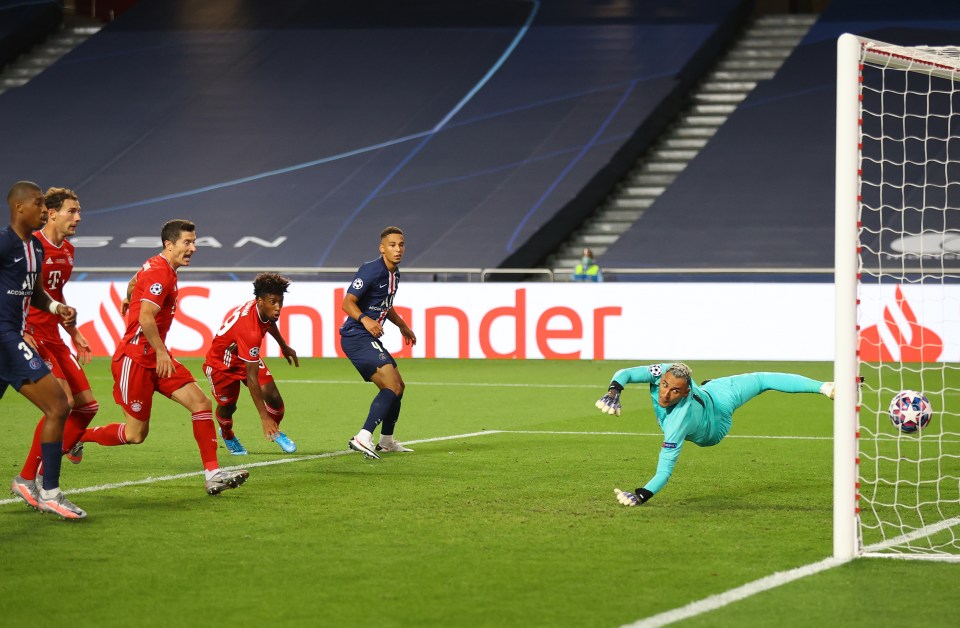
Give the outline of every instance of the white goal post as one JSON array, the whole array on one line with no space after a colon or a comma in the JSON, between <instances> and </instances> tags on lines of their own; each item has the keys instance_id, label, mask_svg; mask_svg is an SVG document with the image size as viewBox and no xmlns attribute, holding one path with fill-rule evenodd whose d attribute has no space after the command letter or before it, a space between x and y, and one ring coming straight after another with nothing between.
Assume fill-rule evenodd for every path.
<instances>
[{"instance_id":1,"label":"white goal post","mask_svg":"<svg viewBox=\"0 0 960 628\"><path fill-rule=\"evenodd\" d=\"M835 293L836 297L834 441L834 557L879 556L933 560L960 560L960 365L948 345L960 332L960 47L895 46L844 33L838 40L837 72ZM932 421L914 434L901 432L888 418L888 404L896 393L903 389L919 390L933 405Z\"/></svg>"}]
</instances>

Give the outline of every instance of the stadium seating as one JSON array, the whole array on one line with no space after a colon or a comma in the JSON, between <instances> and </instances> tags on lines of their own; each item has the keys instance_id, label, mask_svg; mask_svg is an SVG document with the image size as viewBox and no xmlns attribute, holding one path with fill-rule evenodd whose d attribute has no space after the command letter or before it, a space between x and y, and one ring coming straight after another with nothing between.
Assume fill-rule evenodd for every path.
<instances>
[{"instance_id":1,"label":"stadium seating","mask_svg":"<svg viewBox=\"0 0 960 628\"><path fill-rule=\"evenodd\" d=\"M834 155L836 38L846 32L897 44L957 45L960 28L960 8L957 4L926 0L906 3L856 0L834 0L774 79L758 86L708 144L634 226L606 251L601 262L607 267L654 268L812 269L833 267L834 229Z\"/></svg>"},{"instance_id":2,"label":"stadium seating","mask_svg":"<svg viewBox=\"0 0 960 628\"><path fill-rule=\"evenodd\" d=\"M85 211L77 242L83 266L134 266L155 248L162 221L182 216L197 221L202 248L195 266L351 266L376 255L376 235L385 225L398 224L408 231L409 254L404 264L425 267L488 267L534 264L587 213L631 162L751 8L746 0L599 2L516 0L425 0L342 3L289 0L213 3L200 0L141 0L112 23L24 87L0 95L0 119L19 121L4 131L8 149L0 158L0 180L33 179L43 186L64 185L78 190Z\"/></svg>"},{"instance_id":3,"label":"stadium seating","mask_svg":"<svg viewBox=\"0 0 960 628\"><path fill-rule=\"evenodd\" d=\"M60 2L56 0L35 0L31 2L20 0L0 0L0 67L6 64L44 38L59 26L63 17L63 10Z\"/></svg>"}]
</instances>

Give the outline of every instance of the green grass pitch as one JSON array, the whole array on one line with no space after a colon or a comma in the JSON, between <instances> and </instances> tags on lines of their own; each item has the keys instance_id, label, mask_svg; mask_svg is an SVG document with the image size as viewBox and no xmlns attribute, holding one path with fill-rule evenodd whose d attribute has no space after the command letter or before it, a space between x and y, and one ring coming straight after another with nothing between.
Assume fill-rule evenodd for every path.
<instances>
[{"instance_id":1,"label":"green grass pitch","mask_svg":"<svg viewBox=\"0 0 960 628\"><path fill-rule=\"evenodd\" d=\"M217 497L206 496L187 411L158 396L149 438L143 445L106 448L89 444L81 465L64 464L62 487L91 515L83 522L66 522L31 511L11 498L0 500L0 614L4 627L68 624L78 626L618 626L682 606L778 572L818 562L832 554L832 402L819 395L764 394L736 412L730 436L713 449L686 445L672 481L649 505L630 509L617 505L612 488L634 489L652 475L661 438L643 385L626 389L622 417L604 416L593 407L616 369L655 361L612 362L404 360L399 364L407 386L397 437L417 451L368 462L345 446L361 425L376 388L361 381L347 360L309 359L297 370L276 359L270 363L287 406L283 429L301 448L290 456L264 440L249 396L242 396L235 429L251 455L232 458L220 444L221 464L250 466L248 484ZM688 620L681 625L726 626L960 626L960 565L863 558ZM38 412L10 389L0 403L0 456L8 481L19 472ZM796 371L817 379L832 379L829 363L694 362L696 379L760 370ZM106 359L87 367L100 407L95 426L119 420ZM199 377L199 362L184 362Z\"/></svg>"}]
</instances>

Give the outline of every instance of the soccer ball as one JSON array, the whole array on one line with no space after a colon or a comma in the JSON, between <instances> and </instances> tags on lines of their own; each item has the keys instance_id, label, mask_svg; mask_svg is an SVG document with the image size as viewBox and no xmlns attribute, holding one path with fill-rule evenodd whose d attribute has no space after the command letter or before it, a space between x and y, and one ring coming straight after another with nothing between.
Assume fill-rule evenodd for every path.
<instances>
[{"instance_id":1,"label":"soccer ball","mask_svg":"<svg viewBox=\"0 0 960 628\"><path fill-rule=\"evenodd\" d=\"M928 425L932 416L932 407L928 399L919 392L911 390L905 390L896 394L889 405L889 416L894 426L904 433L914 433Z\"/></svg>"}]
</instances>

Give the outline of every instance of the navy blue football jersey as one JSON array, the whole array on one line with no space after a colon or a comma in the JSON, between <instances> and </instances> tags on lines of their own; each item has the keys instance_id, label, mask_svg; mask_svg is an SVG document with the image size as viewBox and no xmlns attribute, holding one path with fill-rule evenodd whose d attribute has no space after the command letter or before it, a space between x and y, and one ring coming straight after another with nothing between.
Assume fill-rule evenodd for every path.
<instances>
[{"instance_id":1,"label":"navy blue football jersey","mask_svg":"<svg viewBox=\"0 0 960 628\"><path fill-rule=\"evenodd\" d=\"M392 306L399 282L400 273L398 269L392 272L388 270L382 256L377 259L364 263L358 270L346 292L357 296L359 309L367 316L383 325L387 315ZM362 323L348 317L339 330L342 335L353 335L359 333L368 334Z\"/></svg>"},{"instance_id":2,"label":"navy blue football jersey","mask_svg":"<svg viewBox=\"0 0 960 628\"><path fill-rule=\"evenodd\" d=\"M29 243L22 240L9 225L0 230L0 335L14 333L22 335L24 331L31 300L42 267L43 253L42 243L33 234Z\"/></svg>"}]
</instances>

